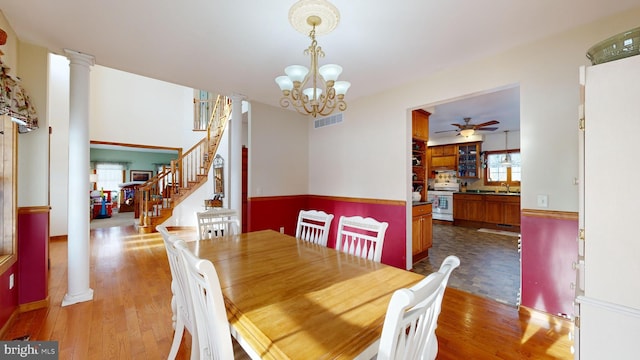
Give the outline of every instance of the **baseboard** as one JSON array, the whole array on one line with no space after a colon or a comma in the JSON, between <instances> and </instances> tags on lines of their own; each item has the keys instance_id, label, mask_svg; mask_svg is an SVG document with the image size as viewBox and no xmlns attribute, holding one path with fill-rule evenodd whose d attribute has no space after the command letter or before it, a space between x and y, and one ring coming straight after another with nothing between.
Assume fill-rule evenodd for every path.
<instances>
[{"instance_id":1,"label":"baseboard","mask_svg":"<svg viewBox=\"0 0 640 360\"><path fill-rule=\"evenodd\" d=\"M50 236L49 239L51 241L67 241L68 239L68 235L59 235L57 236Z\"/></svg>"},{"instance_id":2,"label":"baseboard","mask_svg":"<svg viewBox=\"0 0 640 360\"><path fill-rule=\"evenodd\" d=\"M49 297L46 298L42 300L31 302L19 305L18 309L21 313L43 308L47 308L49 305Z\"/></svg>"}]
</instances>

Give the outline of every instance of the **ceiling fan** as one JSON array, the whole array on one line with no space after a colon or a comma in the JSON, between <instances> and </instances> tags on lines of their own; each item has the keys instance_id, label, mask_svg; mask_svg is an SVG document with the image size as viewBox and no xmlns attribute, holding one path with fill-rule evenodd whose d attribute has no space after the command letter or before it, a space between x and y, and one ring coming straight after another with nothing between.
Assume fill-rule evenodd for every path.
<instances>
[{"instance_id":1,"label":"ceiling fan","mask_svg":"<svg viewBox=\"0 0 640 360\"><path fill-rule=\"evenodd\" d=\"M464 120L464 124L450 124L459 128L455 130L451 130L437 131L434 133L440 133L453 131L457 131L459 136L460 135L467 137L473 135L475 131L493 131L499 128L497 127L490 127L488 126L499 124L499 121L493 120L484 123L478 124L470 124L471 118L466 116L463 120Z\"/></svg>"}]
</instances>

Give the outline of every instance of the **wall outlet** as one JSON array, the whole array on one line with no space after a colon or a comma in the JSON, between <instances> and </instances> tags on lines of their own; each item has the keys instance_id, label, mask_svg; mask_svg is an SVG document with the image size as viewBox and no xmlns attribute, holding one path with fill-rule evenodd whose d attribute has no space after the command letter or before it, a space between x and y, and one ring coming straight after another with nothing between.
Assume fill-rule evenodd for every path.
<instances>
[{"instance_id":1,"label":"wall outlet","mask_svg":"<svg viewBox=\"0 0 640 360\"><path fill-rule=\"evenodd\" d=\"M14 285L14 274L10 274L9 279L9 289L13 289Z\"/></svg>"},{"instance_id":2,"label":"wall outlet","mask_svg":"<svg viewBox=\"0 0 640 360\"><path fill-rule=\"evenodd\" d=\"M284 226L280 227L280 233L283 233L284 235Z\"/></svg>"},{"instance_id":3,"label":"wall outlet","mask_svg":"<svg viewBox=\"0 0 640 360\"><path fill-rule=\"evenodd\" d=\"M548 195L537 195L537 206L543 208L547 208L548 206Z\"/></svg>"}]
</instances>

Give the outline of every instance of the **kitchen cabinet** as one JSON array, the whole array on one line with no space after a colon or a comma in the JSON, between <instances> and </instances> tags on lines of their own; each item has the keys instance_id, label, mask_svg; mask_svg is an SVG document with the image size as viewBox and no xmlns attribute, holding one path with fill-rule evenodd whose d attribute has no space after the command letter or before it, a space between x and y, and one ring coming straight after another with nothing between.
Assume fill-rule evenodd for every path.
<instances>
[{"instance_id":1,"label":"kitchen cabinet","mask_svg":"<svg viewBox=\"0 0 640 360\"><path fill-rule=\"evenodd\" d=\"M429 168L432 170L428 177L434 178L436 170L452 170L456 171L459 178L479 178L481 142L472 142L474 143L454 144L434 146L428 148Z\"/></svg>"},{"instance_id":2,"label":"kitchen cabinet","mask_svg":"<svg viewBox=\"0 0 640 360\"><path fill-rule=\"evenodd\" d=\"M432 246L433 243L432 238L432 204L425 204L421 205L417 205L412 207L412 247L413 261L414 263L428 256L428 251Z\"/></svg>"},{"instance_id":3,"label":"kitchen cabinet","mask_svg":"<svg viewBox=\"0 0 640 360\"><path fill-rule=\"evenodd\" d=\"M454 193L453 198L453 209L454 225L474 227L483 227L495 229L503 229L507 228L514 231L520 231L520 195L503 194L481 193Z\"/></svg>"},{"instance_id":4,"label":"kitchen cabinet","mask_svg":"<svg viewBox=\"0 0 640 360\"><path fill-rule=\"evenodd\" d=\"M429 119L430 113L426 111L420 109L412 111L412 138L424 141L428 141L429 137Z\"/></svg>"},{"instance_id":5,"label":"kitchen cabinet","mask_svg":"<svg viewBox=\"0 0 640 360\"><path fill-rule=\"evenodd\" d=\"M480 160L480 151L481 145L480 141L475 143L458 144L457 159L457 173L459 178L479 178Z\"/></svg>"},{"instance_id":6,"label":"kitchen cabinet","mask_svg":"<svg viewBox=\"0 0 640 360\"><path fill-rule=\"evenodd\" d=\"M482 195L467 195L454 193L453 198L453 214L454 220L462 220L483 222L484 220L485 207L484 198Z\"/></svg>"},{"instance_id":7,"label":"kitchen cabinet","mask_svg":"<svg viewBox=\"0 0 640 360\"><path fill-rule=\"evenodd\" d=\"M520 226L520 196L500 195L485 195L485 222L495 224L515 226Z\"/></svg>"},{"instance_id":8,"label":"kitchen cabinet","mask_svg":"<svg viewBox=\"0 0 640 360\"><path fill-rule=\"evenodd\" d=\"M432 171L428 174L431 178L435 177L435 170L456 170L457 153L457 149L456 145L441 145L439 146L428 147L429 161L429 169Z\"/></svg>"}]
</instances>

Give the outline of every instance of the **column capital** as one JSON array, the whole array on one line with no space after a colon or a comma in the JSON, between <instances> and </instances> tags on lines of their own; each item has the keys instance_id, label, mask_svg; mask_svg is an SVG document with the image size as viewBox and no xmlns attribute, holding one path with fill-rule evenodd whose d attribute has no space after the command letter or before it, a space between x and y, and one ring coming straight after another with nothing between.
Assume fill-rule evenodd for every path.
<instances>
[{"instance_id":1,"label":"column capital","mask_svg":"<svg viewBox=\"0 0 640 360\"><path fill-rule=\"evenodd\" d=\"M64 53L71 62L71 64L75 64L84 65L88 67L95 65L95 57L91 55L83 53L68 49L64 49Z\"/></svg>"},{"instance_id":2,"label":"column capital","mask_svg":"<svg viewBox=\"0 0 640 360\"><path fill-rule=\"evenodd\" d=\"M247 100L247 96L239 93L233 93L229 96L233 102Z\"/></svg>"}]
</instances>

